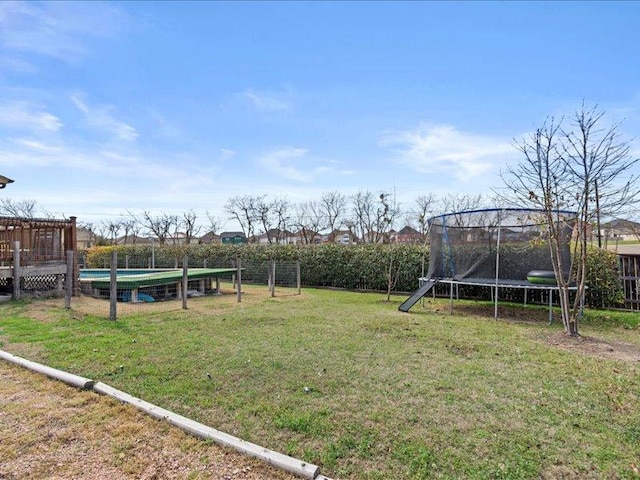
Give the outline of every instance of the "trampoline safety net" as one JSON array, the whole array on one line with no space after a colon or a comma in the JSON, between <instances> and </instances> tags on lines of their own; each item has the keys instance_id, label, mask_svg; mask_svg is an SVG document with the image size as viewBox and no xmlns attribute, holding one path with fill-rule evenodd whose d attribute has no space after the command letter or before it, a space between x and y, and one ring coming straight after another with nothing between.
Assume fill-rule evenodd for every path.
<instances>
[{"instance_id":1,"label":"trampoline safety net","mask_svg":"<svg viewBox=\"0 0 640 480\"><path fill-rule=\"evenodd\" d=\"M485 209L440 215L430 220L430 256L428 278L446 278L463 281L473 279L499 279L521 281L526 281L527 273L533 270L553 270L548 241L548 232L543 211L527 209ZM559 211L554 213L561 234L563 265L570 266L570 244L576 212Z\"/></svg>"}]
</instances>

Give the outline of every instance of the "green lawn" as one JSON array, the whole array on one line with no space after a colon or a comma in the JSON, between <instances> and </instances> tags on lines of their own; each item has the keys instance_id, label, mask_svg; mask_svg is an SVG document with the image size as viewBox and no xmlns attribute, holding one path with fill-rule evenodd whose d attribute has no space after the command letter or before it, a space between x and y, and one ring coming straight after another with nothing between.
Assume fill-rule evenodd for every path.
<instances>
[{"instance_id":1,"label":"green lawn","mask_svg":"<svg viewBox=\"0 0 640 480\"><path fill-rule=\"evenodd\" d=\"M403 297L386 304L383 295L317 290L269 298L265 289L249 287L240 305L233 295L190 300L188 311L150 312L144 308L115 322L61 307L61 301L0 304L0 343L4 350L100 381L244 439L320 465L324 474L336 478L366 479L433 478L638 478L633 467L640 462L640 362L603 358L562 348L548 340L560 332L560 324L546 325L546 309L513 307L503 310L517 312L518 321L491 319L492 307L459 301L451 316L447 301L429 301L424 309L417 305L409 315L396 311ZM582 329L583 335L640 346L638 315L606 312L589 312Z\"/></svg>"}]
</instances>

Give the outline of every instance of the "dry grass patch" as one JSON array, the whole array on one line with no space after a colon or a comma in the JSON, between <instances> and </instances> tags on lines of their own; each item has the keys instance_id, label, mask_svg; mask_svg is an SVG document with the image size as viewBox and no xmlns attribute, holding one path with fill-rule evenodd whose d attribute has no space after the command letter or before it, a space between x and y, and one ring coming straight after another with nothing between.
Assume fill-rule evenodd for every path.
<instances>
[{"instance_id":1,"label":"dry grass patch","mask_svg":"<svg viewBox=\"0 0 640 480\"><path fill-rule=\"evenodd\" d=\"M220 479L290 479L294 477L247 457L196 439L173 427L145 416L131 407L91 392L81 391L0 361L0 403L3 407L0 411L0 478L12 479L45 478L70 479L76 478L145 479L165 478Z\"/></svg>"}]
</instances>

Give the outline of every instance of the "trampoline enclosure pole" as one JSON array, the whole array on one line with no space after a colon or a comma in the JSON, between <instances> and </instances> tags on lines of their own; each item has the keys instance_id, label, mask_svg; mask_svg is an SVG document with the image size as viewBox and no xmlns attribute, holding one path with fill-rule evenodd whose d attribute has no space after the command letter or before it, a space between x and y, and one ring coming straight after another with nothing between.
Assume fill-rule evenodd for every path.
<instances>
[{"instance_id":1,"label":"trampoline enclosure pole","mask_svg":"<svg viewBox=\"0 0 640 480\"><path fill-rule=\"evenodd\" d=\"M496 255L496 261L495 284L494 310L494 319L498 319L498 294L500 257L501 228L502 211L498 211L498 230L497 234Z\"/></svg>"}]
</instances>

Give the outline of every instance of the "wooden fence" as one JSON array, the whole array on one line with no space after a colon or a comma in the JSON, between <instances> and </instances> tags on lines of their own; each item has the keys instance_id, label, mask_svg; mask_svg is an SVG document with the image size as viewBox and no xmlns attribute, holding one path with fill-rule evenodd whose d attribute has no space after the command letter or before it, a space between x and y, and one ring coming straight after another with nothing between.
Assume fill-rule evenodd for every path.
<instances>
[{"instance_id":1,"label":"wooden fence","mask_svg":"<svg viewBox=\"0 0 640 480\"><path fill-rule=\"evenodd\" d=\"M625 303L625 308L632 310L640 310L640 255L626 254L619 254L620 264L620 277L624 291Z\"/></svg>"}]
</instances>

